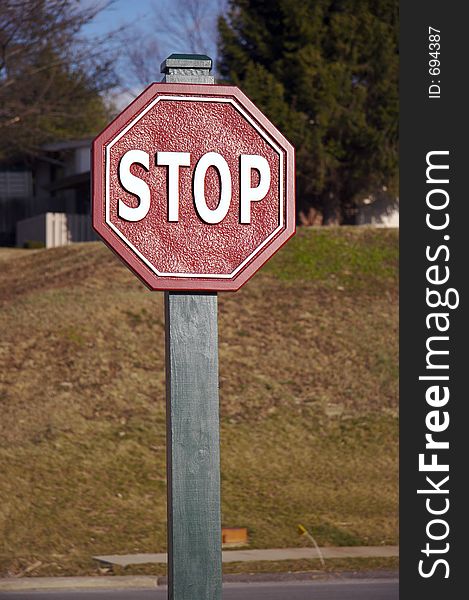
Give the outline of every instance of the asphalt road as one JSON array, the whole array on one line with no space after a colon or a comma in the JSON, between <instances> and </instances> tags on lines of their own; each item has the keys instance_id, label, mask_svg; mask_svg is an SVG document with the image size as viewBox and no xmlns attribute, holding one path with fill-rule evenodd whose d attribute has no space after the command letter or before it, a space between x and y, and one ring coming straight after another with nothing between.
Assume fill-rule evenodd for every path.
<instances>
[{"instance_id":1,"label":"asphalt road","mask_svg":"<svg viewBox=\"0 0 469 600\"><path fill-rule=\"evenodd\" d=\"M322 581L310 582L305 581L297 582L248 583L228 583L223 586L223 600L398 600L398 581L394 579L363 580ZM131 590L67 591L63 590L57 591L6 592L0 593L0 600L167 600L167 589L162 587L154 590Z\"/></svg>"}]
</instances>

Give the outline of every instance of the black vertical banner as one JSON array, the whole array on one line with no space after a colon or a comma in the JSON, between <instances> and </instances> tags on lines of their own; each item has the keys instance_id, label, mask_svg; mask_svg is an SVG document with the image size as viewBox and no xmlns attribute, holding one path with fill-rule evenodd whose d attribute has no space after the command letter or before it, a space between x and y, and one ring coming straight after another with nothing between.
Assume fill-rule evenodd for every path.
<instances>
[{"instance_id":1,"label":"black vertical banner","mask_svg":"<svg viewBox=\"0 0 469 600\"><path fill-rule=\"evenodd\" d=\"M469 150L468 44L469 36L468 6L466 2L428 0L420 2L406 0L400 3L400 99L400 213L401 282L400 337L401 384L400 397L400 469L400 598L404 600L466 597L469 553L468 542L469 425L467 417L469 368L468 336L469 222Z\"/></svg>"}]
</instances>

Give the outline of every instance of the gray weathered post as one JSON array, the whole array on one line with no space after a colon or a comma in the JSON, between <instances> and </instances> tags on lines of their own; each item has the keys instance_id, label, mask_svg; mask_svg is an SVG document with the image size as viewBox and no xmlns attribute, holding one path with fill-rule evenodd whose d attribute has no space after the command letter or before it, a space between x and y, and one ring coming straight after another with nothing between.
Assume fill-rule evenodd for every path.
<instances>
[{"instance_id":1,"label":"gray weathered post","mask_svg":"<svg viewBox=\"0 0 469 600\"><path fill-rule=\"evenodd\" d=\"M217 293L191 293L165 292L167 414L168 546L168 597L172 600L220 600L222 587L220 487L218 364ZM214 83L214 78L209 74L212 62L209 57L201 55L181 55L173 54L162 63L161 68L166 83Z\"/></svg>"}]
</instances>

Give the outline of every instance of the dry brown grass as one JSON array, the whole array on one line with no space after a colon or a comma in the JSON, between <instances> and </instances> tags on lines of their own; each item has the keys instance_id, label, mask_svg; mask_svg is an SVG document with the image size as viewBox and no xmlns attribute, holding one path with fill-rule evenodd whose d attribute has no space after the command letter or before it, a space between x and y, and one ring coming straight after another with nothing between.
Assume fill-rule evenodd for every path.
<instances>
[{"instance_id":1,"label":"dry brown grass","mask_svg":"<svg viewBox=\"0 0 469 600\"><path fill-rule=\"evenodd\" d=\"M238 293L220 295L220 369L222 429L222 481L224 525L248 526L252 548L297 545L296 522L304 522L322 544L391 543L396 542L397 482L397 280L396 275L397 237L395 232L344 229L324 231L302 230L271 263ZM0 572L16 572L38 559L42 564L34 574L88 572L91 554L163 550L165 546L165 518L164 318L161 294L149 292L103 245L95 243L48 250L0 252L1 339L0 344Z\"/></svg>"}]
</instances>

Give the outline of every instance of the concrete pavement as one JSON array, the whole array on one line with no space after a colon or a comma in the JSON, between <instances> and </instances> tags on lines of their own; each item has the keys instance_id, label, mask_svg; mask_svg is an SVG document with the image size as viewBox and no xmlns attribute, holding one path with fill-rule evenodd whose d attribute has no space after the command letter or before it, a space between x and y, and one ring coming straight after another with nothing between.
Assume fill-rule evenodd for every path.
<instances>
[{"instance_id":1,"label":"concrete pavement","mask_svg":"<svg viewBox=\"0 0 469 600\"><path fill-rule=\"evenodd\" d=\"M73 590L140 589L155 589L158 584L158 577L152 576L83 576L79 577L44 577L0 578L0 592L13 592L43 590Z\"/></svg>"},{"instance_id":2,"label":"concrete pavement","mask_svg":"<svg viewBox=\"0 0 469 600\"><path fill-rule=\"evenodd\" d=\"M263 549L251 550L228 550L222 552L222 561L226 563L235 562L274 561L308 559L313 559L318 557L316 550L310 547L302 548ZM399 556L398 546L372 546L368 547L352 546L346 547L320 547L323 559L336 558L391 557ZM149 554L109 555L93 556L97 561L107 564L123 566L157 563L167 563L167 553L162 553Z\"/></svg>"}]
</instances>

